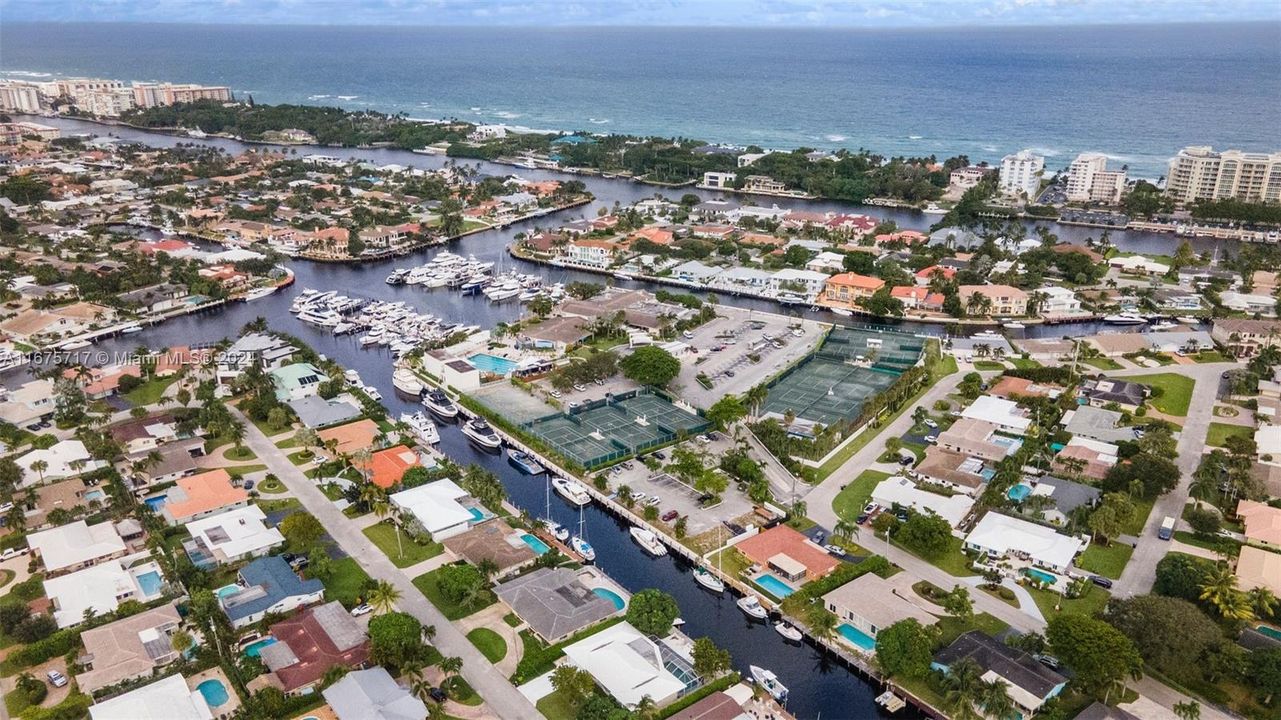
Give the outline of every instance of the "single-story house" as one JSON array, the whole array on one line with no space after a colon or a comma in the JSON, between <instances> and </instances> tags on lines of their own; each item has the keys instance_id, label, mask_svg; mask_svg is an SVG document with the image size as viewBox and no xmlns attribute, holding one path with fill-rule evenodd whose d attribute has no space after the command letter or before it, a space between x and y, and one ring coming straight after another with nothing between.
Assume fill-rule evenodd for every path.
<instances>
[{"instance_id":1,"label":"single-story house","mask_svg":"<svg viewBox=\"0 0 1281 720\"><path fill-rule=\"evenodd\" d=\"M504 576L533 561L537 556L527 543L522 540L523 531L518 532L500 517L489 520L476 522L470 529L446 538L441 542L452 554L474 565L478 565L483 561L491 561L497 568L497 576Z\"/></svg>"},{"instance_id":2,"label":"single-story house","mask_svg":"<svg viewBox=\"0 0 1281 720\"><path fill-rule=\"evenodd\" d=\"M89 706L90 720L212 720L213 714L202 692L189 688L183 676L174 674L152 683Z\"/></svg>"},{"instance_id":3,"label":"single-story house","mask_svg":"<svg viewBox=\"0 0 1281 720\"><path fill-rule=\"evenodd\" d=\"M184 524L230 510L245 507L249 502L249 493L241 487L234 485L226 469L220 468L178 479L175 486L166 490L166 499L159 511L169 526Z\"/></svg>"},{"instance_id":4,"label":"single-story house","mask_svg":"<svg viewBox=\"0 0 1281 720\"><path fill-rule=\"evenodd\" d=\"M1056 468L1065 473L1071 474L1079 472L1082 476L1101 481L1118 461L1119 448L1112 444L1082 437L1073 437L1055 457L1054 462Z\"/></svg>"},{"instance_id":5,"label":"single-story house","mask_svg":"<svg viewBox=\"0 0 1281 720\"><path fill-rule=\"evenodd\" d=\"M411 468L423 465L422 459L416 451L404 445L398 445L372 453L370 459L368 472L370 482L384 489L388 489L398 484L406 471Z\"/></svg>"},{"instance_id":6,"label":"single-story house","mask_svg":"<svg viewBox=\"0 0 1281 720\"><path fill-rule=\"evenodd\" d=\"M1276 595L1281 596L1281 553L1273 552L1249 545L1242 545L1237 561L1236 574L1241 589L1247 591L1257 588L1266 588Z\"/></svg>"},{"instance_id":7,"label":"single-story house","mask_svg":"<svg viewBox=\"0 0 1281 720\"><path fill-rule=\"evenodd\" d=\"M44 590L52 605L52 614L59 628L71 627L84 622L86 611L92 610L98 616L113 612L126 600L134 600L145 603L160 597L163 579L159 566L146 552L123 560L113 559L85 568L73 573L47 579L43 583Z\"/></svg>"},{"instance_id":8,"label":"single-story house","mask_svg":"<svg viewBox=\"0 0 1281 720\"><path fill-rule=\"evenodd\" d=\"M382 666L377 666L367 669L350 672L329 687L323 690L323 696L338 720L421 720L429 715L425 704L411 692L398 684Z\"/></svg>"},{"instance_id":9,"label":"single-story house","mask_svg":"<svg viewBox=\"0 0 1281 720\"><path fill-rule=\"evenodd\" d=\"M284 543L284 537L278 529L266 526L264 513L259 505L248 505L237 509L191 521L185 525L192 537L184 542L184 548L193 562L199 567L232 563L243 559L262 556Z\"/></svg>"},{"instance_id":10,"label":"single-story house","mask_svg":"<svg viewBox=\"0 0 1281 720\"><path fill-rule=\"evenodd\" d=\"M885 508L897 506L914 509L918 512L932 513L946 520L955 529L969 513L974 503L974 499L962 493L947 496L919 489L916 485L906 478L896 476L885 479L874 488L871 497L873 501Z\"/></svg>"},{"instance_id":11,"label":"single-story house","mask_svg":"<svg viewBox=\"0 0 1281 720\"><path fill-rule=\"evenodd\" d=\"M303 362L286 365L270 371L275 388L275 393L278 400L285 402L315 395L319 392L320 385L328 380L328 376L321 370L310 363Z\"/></svg>"},{"instance_id":12,"label":"single-story house","mask_svg":"<svg viewBox=\"0 0 1281 720\"><path fill-rule=\"evenodd\" d=\"M22 487L28 487L40 483L72 477L102 468L108 465L103 461L94 459L81 440L68 439L60 441L46 449L33 450L17 458L16 462L23 471ZM38 462L43 464L36 466Z\"/></svg>"},{"instance_id":13,"label":"single-story house","mask_svg":"<svg viewBox=\"0 0 1281 720\"><path fill-rule=\"evenodd\" d=\"M751 561L774 572L782 574L785 580L800 584L825 576L837 567L840 562L804 535L785 525L778 525L737 543L734 547Z\"/></svg>"},{"instance_id":14,"label":"single-story house","mask_svg":"<svg viewBox=\"0 0 1281 720\"><path fill-rule=\"evenodd\" d=\"M269 635L277 641L260 649L260 658L267 667L280 689L289 694L311 692L331 667L342 667L353 669L363 667L369 660L370 642L361 624L336 600L307 609L299 614L270 626Z\"/></svg>"},{"instance_id":15,"label":"single-story house","mask_svg":"<svg viewBox=\"0 0 1281 720\"><path fill-rule=\"evenodd\" d=\"M292 400L286 403L304 426L313 429L319 429L347 422L361 416L363 412L362 408L347 395L343 395L330 399L325 399L315 395Z\"/></svg>"},{"instance_id":16,"label":"single-story house","mask_svg":"<svg viewBox=\"0 0 1281 720\"><path fill-rule=\"evenodd\" d=\"M497 596L542 639L550 645L558 642L619 612L611 601L595 593L580 581L577 572L565 568L543 568L498 585L495 589Z\"/></svg>"},{"instance_id":17,"label":"single-story house","mask_svg":"<svg viewBox=\"0 0 1281 720\"><path fill-rule=\"evenodd\" d=\"M469 494L450 479L443 479L391 494L389 498L392 504L401 511L412 516L419 525L437 541L462 533L469 529L472 523L480 519L470 508L474 505Z\"/></svg>"},{"instance_id":18,"label":"single-story house","mask_svg":"<svg viewBox=\"0 0 1281 720\"><path fill-rule=\"evenodd\" d=\"M1000 431L1020 436L1025 434L1032 422L1025 411L1014 402L1000 398L986 395L979 397L960 413L963 418L985 421L996 425Z\"/></svg>"},{"instance_id":19,"label":"single-story house","mask_svg":"<svg viewBox=\"0 0 1281 720\"><path fill-rule=\"evenodd\" d=\"M1056 477L1044 476L1035 481L1031 486L1030 496L1039 497L1048 497L1054 504L1041 512L1043 518L1057 525L1065 524L1073 511L1080 507L1096 505L1101 496L1101 491L1096 487Z\"/></svg>"},{"instance_id":20,"label":"single-story house","mask_svg":"<svg viewBox=\"0 0 1281 720\"><path fill-rule=\"evenodd\" d=\"M988 421L962 417L937 436L937 447L991 462L998 462L1017 451L1022 445L1021 439L1000 434L1001 427L994 423Z\"/></svg>"},{"instance_id":21,"label":"single-story house","mask_svg":"<svg viewBox=\"0 0 1281 720\"><path fill-rule=\"evenodd\" d=\"M1049 383L1038 383L1022 378L1011 376L1003 376L988 389L987 394L1008 400L1015 400L1019 397L1040 397L1058 398L1065 388Z\"/></svg>"},{"instance_id":22,"label":"single-story house","mask_svg":"<svg viewBox=\"0 0 1281 720\"><path fill-rule=\"evenodd\" d=\"M912 592L908 583L907 593L902 590L903 583L892 578L887 580L873 573L867 573L823 595L824 606L837 617L841 623L848 624L874 640L880 630L905 619L914 619L924 626L931 626L938 619L910 599ZM861 651L870 652L872 648L858 646Z\"/></svg>"},{"instance_id":23,"label":"single-story house","mask_svg":"<svg viewBox=\"0 0 1281 720\"><path fill-rule=\"evenodd\" d=\"M362 449L373 449L375 439L383 432L372 419L365 418L357 421L326 428L318 432L317 436L323 445L327 445L331 441L335 443L334 451L338 456L353 455Z\"/></svg>"},{"instance_id":24,"label":"single-story house","mask_svg":"<svg viewBox=\"0 0 1281 720\"><path fill-rule=\"evenodd\" d=\"M256 623L270 613L287 613L301 607L319 602L323 599L324 585L317 579L302 580L281 556L268 556L254 560L239 571L239 591L218 598L221 606L235 629Z\"/></svg>"},{"instance_id":25,"label":"single-story house","mask_svg":"<svg viewBox=\"0 0 1281 720\"><path fill-rule=\"evenodd\" d=\"M1061 534L1051 528L1001 514L994 511L988 511L965 538L965 548L981 552L995 558L1017 555L1026 558L1034 564L1065 574L1083 545L1080 539Z\"/></svg>"},{"instance_id":26,"label":"single-story house","mask_svg":"<svg viewBox=\"0 0 1281 720\"><path fill-rule=\"evenodd\" d=\"M924 457L917 467L908 471L909 476L949 486L968 495L976 495L995 474L993 469L986 467L982 459L973 457L940 447L928 447Z\"/></svg>"},{"instance_id":27,"label":"single-story house","mask_svg":"<svg viewBox=\"0 0 1281 720\"><path fill-rule=\"evenodd\" d=\"M1237 508L1237 515L1244 525L1244 535L1248 540L1275 547L1281 547L1281 510L1259 502L1248 500L1239 500Z\"/></svg>"},{"instance_id":28,"label":"single-story house","mask_svg":"<svg viewBox=\"0 0 1281 720\"><path fill-rule=\"evenodd\" d=\"M1137 437L1134 427L1121 426L1122 415L1120 412L1086 405L1065 412L1060 422L1065 431L1073 435L1109 443L1117 443L1125 441L1134 441Z\"/></svg>"},{"instance_id":29,"label":"single-story house","mask_svg":"<svg viewBox=\"0 0 1281 720\"><path fill-rule=\"evenodd\" d=\"M1123 409L1133 411L1143 405L1149 393L1148 388L1141 384L1123 380L1101 378L1083 380L1081 384L1081 393L1088 401L1091 406L1102 407L1114 403Z\"/></svg>"},{"instance_id":30,"label":"single-story house","mask_svg":"<svg viewBox=\"0 0 1281 720\"><path fill-rule=\"evenodd\" d=\"M48 575L52 576L70 572L123 556L127 553L127 546L111 522L103 522L89 526L84 519L64 525L27 535L27 544L39 557Z\"/></svg>"},{"instance_id":31,"label":"single-story house","mask_svg":"<svg viewBox=\"0 0 1281 720\"><path fill-rule=\"evenodd\" d=\"M998 681L1005 683L1007 693L1021 717L1030 717L1046 702L1060 693L1067 684L1068 678L1050 669L1025 652L1012 647L977 630L971 630L961 635L947 647L935 654L931 667L945 673L957 662L967 658L977 664L981 671L980 679L987 682Z\"/></svg>"},{"instance_id":32,"label":"single-story house","mask_svg":"<svg viewBox=\"0 0 1281 720\"><path fill-rule=\"evenodd\" d=\"M686 684L669 670L657 642L645 636L627 622L622 622L565 647L566 662L592 676L596 683L624 707L634 708L645 696L660 706L670 701L685 689Z\"/></svg>"},{"instance_id":33,"label":"single-story house","mask_svg":"<svg viewBox=\"0 0 1281 720\"><path fill-rule=\"evenodd\" d=\"M151 676L154 671L178 659L180 654L173 647L172 638L182 622L174 602L85 631L80 636L85 649L82 657L84 670L74 676L81 691L91 694L98 689L126 681Z\"/></svg>"}]
</instances>

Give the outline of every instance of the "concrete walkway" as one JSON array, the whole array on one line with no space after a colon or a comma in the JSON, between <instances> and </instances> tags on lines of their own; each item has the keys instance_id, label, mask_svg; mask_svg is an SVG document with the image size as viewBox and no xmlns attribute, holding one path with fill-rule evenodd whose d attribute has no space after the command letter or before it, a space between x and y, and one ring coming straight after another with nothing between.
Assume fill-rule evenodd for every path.
<instances>
[{"instance_id":1,"label":"concrete walkway","mask_svg":"<svg viewBox=\"0 0 1281 720\"><path fill-rule=\"evenodd\" d=\"M412 583L409 575L399 569L362 533L360 528L348 518L256 427L233 407L232 412L245 422L247 444L303 505L304 509L317 518L333 538L372 578L389 582L401 592L400 609L414 616L425 625L434 625L437 631L433 644L446 656L457 656L463 659L462 677L486 700L485 713L477 717L496 716L513 720L538 717L537 711L531 702L521 695L439 610L432 605Z\"/></svg>"},{"instance_id":2,"label":"concrete walkway","mask_svg":"<svg viewBox=\"0 0 1281 720\"><path fill-rule=\"evenodd\" d=\"M523 643L517 629L508 625L504 619L508 608L501 603L496 603L483 610L458 621L458 625L465 634L480 627L494 631L502 637L508 650L504 656L495 666L500 673L509 676L514 672L523 655Z\"/></svg>"},{"instance_id":3,"label":"concrete walkway","mask_svg":"<svg viewBox=\"0 0 1281 720\"><path fill-rule=\"evenodd\" d=\"M1002 578L1001 586L1012 591L1019 603L1019 610L1041 623L1046 622L1043 614L1030 593L1023 587L1009 578ZM987 582L984 577L978 576L972 576L957 579L961 582L973 588L972 598L983 596L1009 606L1008 604L983 590L979 587Z\"/></svg>"}]
</instances>

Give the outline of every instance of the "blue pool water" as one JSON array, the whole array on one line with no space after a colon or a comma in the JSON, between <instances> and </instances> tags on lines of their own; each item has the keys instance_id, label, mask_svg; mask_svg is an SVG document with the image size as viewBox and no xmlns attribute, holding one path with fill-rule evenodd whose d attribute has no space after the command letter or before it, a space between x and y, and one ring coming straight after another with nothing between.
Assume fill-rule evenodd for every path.
<instances>
[{"instance_id":1,"label":"blue pool water","mask_svg":"<svg viewBox=\"0 0 1281 720\"><path fill-rule=\"evenodd\" d=\"M521 536L521 540L537 555L541 556L549 551L550 547L539 538L529 533L526 533Z\"/></svg>"},{"instance_id":2,"label":"blue pool water","mask_svg":"<svg viewBox=\"0 0 1281 720\"><path fill-rule=\"evenodd\" d=\"M1034 568L1028 568L1024 570L1024 574L1038 581L1050 584L1052 584L1056 582L1058 578L1054 575Z\"/></svg>"},{"instance_id":3,"label":"blue pool water","mask_svg":"<svg viewBox=\"0 0 1281 720\"><path fill-rule=\"evenodd\" d=\"M145 597L151 597L160 593L163 583L162 579L159 572L153 570L136 576L137 582Z\"/></svg>"},{"instance_id":4,"label":"blue pool water","mask_svg":"<svg viewBox=\"0 0 1281 720\"><path fill-rule=\"evenodd\" d=\"M276 638L269 636L256 641L245 647L244 654L249 657L259 657L262 649L277 642Z\"/></svg>"},{"instance_id":5,"label":"blue pool water","mask_svg":"<svg viewBox=\"0 0 1281 720\"><path fill-rule=\"evenodd\" d=\"M872 651L875 647L875 639L858 629L847 623L843 623L837 629L838 633L845 639L852 643L856 646L865 651Z\"/></svg>"},{"instance_id":6,"label":"blue pool water","mask_svg":"<svg viewBox=\"0 0 1281 720\"><path fill-rule=\"evenodd\" d=\"M596 587L591 591L595 594L612 602L617 610L623 610L625 607L625 602L621 596L609 589L601 587Z\"/></svg>"},{"instance_id":7,"label":"blue pool water","mask_svg":"<svg viewBox=\"0 0 1281 720\"><path fill-rule=\"evenodd\" d=\"M167 500L167 495L159 495L144 499L145 504L153 511L157 513Z\"/></svg>"},{"instance_id":8,"label":"blue pool water","mask_svg":"<svg viewBox=\"0 0 1281 720\"><path fill-rule=\"evenodd\" d=\"M225 598L230 595L234 594L240 590L239 586L235 584L230 584L216 589L215 594L220 598Z\"/></svg>"},{"instance_id":9,"label":"blue pool water","mask_svg":"<svg viewBox=\"0 0 1281 720\"><path fill-rule=\"evenodd\" d=\"M211 679L201 682L196 688L201 694L210 708L214 708L219 707L227 703L229 696L227 689L220 679Z\"/></svg>"},{"instance_id":10,"label":"blue pool water","mask_svg":"<svg viewBox=\"0 0 1281 720\"><path fill-rule=\"evenodd\" d=\"M1010 499L1016 501L1021 501L1031 494L1032 490L1030 486L1023 484L1017 484L1010 488L1007 494Z\"/></svg>"},{"instance_id":11,"label":"blue pool water","mask_svg":"<svg viewBox=\"0 0 1281 720\"><path fill-rule=\"evenodd\" d=\"M1255 629L1260 633L1276 640L1281 641L1281 632L1275 628L1265 625L1260 625Z\"/></svg>"},{"instance_id":12,"label":"blue pool water","mask_svg":"<svg viewBox=\"0 0 1281 720\"><path fill-rule=\"evenodd\" d=\"M505 375L516 367L517 363L508 359L483 353L477 353L468 357L468 361L480 371L485 372Z\"/></svg>"},{"instance_id":13,"label":"blue pool water","mask_svg":"<svg viewBox=\"0 0 1281 720\"><path fill-rule=\"evenodd\" d=\"M95 489L85 493L83 497L86 501L92 501L96 500L101 501L105 497L105 493L101 490Z\"/></svg>"},{"instance_id":14,"label":"blue pool water","mask_svg":"<svg viewBox=\"0 0 1281 720\"><path fill-rule=\"evenodd\" d=\"M478 522L485 519L485 514L480 510L474 507L469 507L468 509L474 521Z\"/></svg>"},{"instance_id":15,"label":"blue pool water","mask_svg":"<svg viewBox=\"0 0 1281 720\"><path fill-rule=\"evenodd\" d=\"M794 589L772 575L766 573L755 578L754 582L775 597L779 599L783 599L791 595L794 591Z\"/></svg>"}]
</instances>

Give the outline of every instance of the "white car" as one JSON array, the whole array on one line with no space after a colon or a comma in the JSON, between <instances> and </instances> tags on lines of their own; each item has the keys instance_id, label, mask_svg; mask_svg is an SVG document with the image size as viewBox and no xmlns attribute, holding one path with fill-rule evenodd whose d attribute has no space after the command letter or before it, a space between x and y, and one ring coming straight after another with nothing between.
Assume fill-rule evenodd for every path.
<instances>
[{"instance_id":1,"label":"white car","mask_svg":"<svg viewBox=\"0 0 1281 720\"><path fill-rule=\"evenodd\" d=\"M588 389L584 386L580 384L574 384L573 387L575 391L582 392Z\"/></svg>"},{"instance_id":2,"label":"white car","mask_svg":"<svg viewBox=\"0 0 1281 720\"><path fill-rule=\"evenodd\" d=\"M938 423L932 419L927 418L922 422L925 426L933 429L938 427Z\"/></svg>"},{"instance_id":3,"label":"white car","mask_svg":"<svg viewBox=\"0 0 1281 720\"><path fill-rule=\"evenodd\" d=\"M64 674L56 670L49 670L46 674L48 680L54 687L59 688L66 686L68 684L68 680Z\"/></svg>"},{"instance_id":4,"label":"white car","mask_svg":"<svg viewBox=\"0 0 1281 720\"><path fill-rule=\"evenodd\" d=\"M556 390L552 390L550 393L551 396L558 399L562 397L562 393L560 391Z\"/></svg>"},{"instance_id":5,"label":"white car","mask_svg":"<svg viewBox=\"0 0 1281 720\"><path fill-rule=\"evenodd\" d=\"M351 615L354 617L358 617L372 612L373 610L372 606L367 603L360 604L351 610Z\"/></svg>"},{"instance_id":6,"label":"white car","mask_svg":"<svg viewBox=\"0 0 1281 720\"><path fill-rule=\"evenodd\" d=\"M658 506L661 502L661 498L655 494L645 501L645 505L650 506Z\"/></svg>"}]
</instances>

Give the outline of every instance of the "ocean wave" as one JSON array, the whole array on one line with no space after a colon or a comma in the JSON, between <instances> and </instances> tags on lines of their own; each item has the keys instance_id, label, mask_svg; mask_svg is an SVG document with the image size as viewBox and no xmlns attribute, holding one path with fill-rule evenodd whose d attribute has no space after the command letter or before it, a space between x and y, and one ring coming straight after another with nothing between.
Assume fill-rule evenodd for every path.
<instances>
[{"instance_id":1,"label":"ocean wave","mask_svg":"<svg viewBox=\"0 0 1281 720\"><path fill-rule=\"evenodd\" d=\"M1062 151L1054 148L1033 147L1029 149L1032 153L1046 157L1056 157L1062 154Z\"/></svg>"},{"instance_id":2,"label":"ocean wave","mask_svg":"<svg viewBox=\"0 0 1281 720\"><path fill-rule=\"evenodd\" d=\"M308 96L308 99L312 100L316 100L325 99L332 97L331 95L325 94L317 94Z\"/></svg>"},{"instance_id":3,"label":"ocean wave","mask_svg":"<svg viewBox=\"0 0 1281 720\"><path fill-rule=\"evenodd\" d=\"M999 152L998 147L994 145L983 145L979 148L986 152Z\"/></svg>"},{"instance_id":4,"label":"ocean wave","mask_svg":"<svg viewBox=\"0 0 1281 720\"><path fill-rule=\"evenodd\" d=\"M844 141L848 139L847 136L836 134L828 134L823 136L826 141L835 143Z\"/></svg>"},{"instance_id":5,"label":"ocean wave","mask_svg":"<svg viewBox=\"0 0 1281 720\"><path fill-rule=\"evenodd\" d=\"M923 136L919 135L908 135L907 138L911 140L918 140L923 139Z\"/></svg>"},{"instance_id":6,"label":"ocean wave","mask_svg":"<svg viewBox=\"0 0 1281 720\"><path fill-rule=\"evenodd\" d=\"M611 120L606 118L602 119L594 118L589 118L588 122L592 124L607 124L611 122Z\"/></svg>"},{"instance_id":7,"label":"ocean wave","mask_svg":"<svg viewBox=\"0 0 1281 720\"><path fill-rule=\"evenodd\" d=\"M342 100L350 101L351 100L355 100L361 96L355 95L337 95L336 98Z\"/></svg>"},{"instance_id":8,"label":"ocean wave","mask_svg":"<svg viewBox=\"0 0 1281 720\"><path fill-rule=\"evenodd\" d=\"M483 108L477 107L472 107L468 109L473 113L480 113L482 109Z\"/></svg>"},{"instance_id":9,"label":"ocean wave","mask_svg":"<svg viewBox=\"0 0 1281 720\"><path fill-rule=\"evenodd\" d=\"M524 116L520 113L510 111L500 110L498 111L494 111L490 114L503 119L515 119Z\"/></svg>"},{"instance_id":10,"label":"ocean wave","mask_svg":"<svg viewBox=\"0 0 1281 720\"><path fill-rule=\"evenodd\" d=\"M53 77L52 73L30 71L14 70L7 71L0 71L0 74L23 77Z\"/></svg>"}]
</instances>

